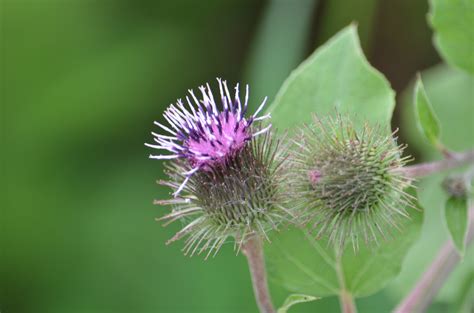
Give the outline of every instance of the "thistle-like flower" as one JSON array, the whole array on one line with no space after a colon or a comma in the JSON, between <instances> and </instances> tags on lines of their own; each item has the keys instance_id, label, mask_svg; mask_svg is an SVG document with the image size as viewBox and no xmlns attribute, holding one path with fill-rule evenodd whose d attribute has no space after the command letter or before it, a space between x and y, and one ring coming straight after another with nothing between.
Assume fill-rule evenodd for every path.
<instances>
[{"instance_id":1,"label":"thistle-like flower","mask_svg":"<svg viewBox=\"0 0 474 313\"><path fill-rule=\"evenodd\" d=\"M294 200L299 201L298 205L304 212L305 220L317 239L326 235L330 243L342 248L349 238L352 242L354 250L358 249L360 238L367 242L376 241L380 234L384 239L391 226L397 228L401 217L409 217L405 207L412 206L412 196L404 191L412 182L398 170L407 162L409 157L400 157L405 147L396 145L394 136L380 136L381 130L370 127L367 123L360 131L346 118L339 115L335 118L314 119L314 123L302 128L298 138L294 140L295 150L290 158L290 162L293 172L291 183L294 193Z\"/></svg>"},{"instance_id":2,"label":"thistle-like flower","mask_svg":"<svg viewBox=\"0 0 474 313\"><path fill-rule=\"evenodd\" d=\"M178 100L176 106L172 104L168 107L163 115L170 127L155 121L154 123L169 134L163 135L152 132L155 144L144 144L149 147L167 151L171 153L167 155L149 155L153 159L184 159L192 166L189 170L182 173L184 177L182 182L173 195L178 195L184 187L191 176L201 169L208 170L225 161L236 152L242 149L247 141L271 129L271 124L264 128L252 133L251 126L254 122L270 118L269 114L258 117L266 102L266 97L255 113L246 120L245 115L248 108L249 86L246 86L245 103L241 104L239 93L239 84L236 85L234 100L232 100L226 82L218 79L222 108L218 108L209 84L199 87L202 94L202 100L198 100L193 91L188 89L190 96L186 96L186 101L189 109L186 108L182 100Z\"/></svg>"},{"instance_id":3,"label":"thistle-like flower","mask_svg":"<svg viewBox=\"0 0 474 313\"><path fill-rule=\"evenodd\" d=\"M235 88L235 98L231 99L226 83L218 79L223 109L218 108L209 85L200 88L203 100L198 101L190 89L190 95L194 100L194 104L186 97L190 111L178 100L177 106L171 105L164 114L171 127L156 123L173 136L153 134L158 145L147 145L153 148L169 150L171 155L149 156L152 158L171 159L166 165L166 173L170 179L159 182L173 189L175 198L168 200L157 200L155 204L172 205L173 211L158 220L166 220L166 224L179 220L187 224L167 242L169 243L187 236L183 250L186 254L193 255L207 251L207 256L218 251L229 238L235 238L235 247L239 250L242 244L251 236L256 235L266 237L269 230L274 229L292 213L284 205L286 198L281 186L285 178L284 169L285 151L280 140L275 139L270 129L270 125L263 127L260 121L270 118L269 114L257 117L265 104L265 100L250 118L245 117L248 104L248 85L246 89L245 103L241 106L238 84Z\"/></svg>"}]
</instances>

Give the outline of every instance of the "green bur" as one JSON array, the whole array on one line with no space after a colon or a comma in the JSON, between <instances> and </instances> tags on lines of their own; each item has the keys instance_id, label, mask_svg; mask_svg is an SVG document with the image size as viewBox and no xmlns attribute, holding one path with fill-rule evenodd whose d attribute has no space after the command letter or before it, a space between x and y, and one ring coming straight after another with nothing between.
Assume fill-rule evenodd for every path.
<instances>
[{"instance_id":1,"label":"green bur","mask_svg":"<svg viewBox=\"0 0 474 313\"><path fill-rule=\"evenodd\" d=\"M286 149L282 144L281 140L275 138L271 132L267 132L248 142L246 146L228 157L225 161L210 168L202 170L190 177L179 198L157 201L158 204L173 205L173 211L160 219L168 222L180 220L186 224L168 243L187 237L183 251L187 254L192 255L206 252L208 257L211 253L217 253L224 243L233 238L237 251L252 236L260 236L268 239L267 232L277 229L279 225L292 219L292 212L288 205L288 195L283 183L286 179L286 170L283 164L286 159ZM167 163L167 173L169 180L160 182L175 190L185 177L185 173L193 166L186 161L178 160Z\"/></svg>"},{"instance_id":2,"label":"green bur","mask_svg":"<svg viewBox=\"0 0 474 313\"><path fill-rule=\"evenodd\" d=\"M367 243L376 239L378 233L385 237L389 232L386 225L397 227L399 217L407 215L404 206L410 203L410 196L403 191L411 182L398 171L408 159L400 157L404 147L396 145L392 136L380 136L381 132L366 125L359 132L348 119L338 116L335 118L322 120L315 118L314 123L303 128L295 143L300 148L293 154L292 163L298 175L293 181L296 198L317 238L327 235L332 243L343 247L348 238L352 239L354 250L358 248L359 237Z\"/></svg>"}]
</instances>

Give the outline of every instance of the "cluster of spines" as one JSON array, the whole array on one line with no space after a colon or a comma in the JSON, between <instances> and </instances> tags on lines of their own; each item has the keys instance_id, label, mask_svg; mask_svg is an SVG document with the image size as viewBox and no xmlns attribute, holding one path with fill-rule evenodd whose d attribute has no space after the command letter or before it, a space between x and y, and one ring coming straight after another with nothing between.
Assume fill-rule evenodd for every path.
<instances>
[{"instance_id":1,"label":"cluster of spines","mask_svg":"<svg viewBox=\"0 0 474 313\"><path fill-rule=\"evenodd\" d=\"M251 141L243 148L227 158L225 162L219 164L206 171L199 171L190 178L179 198L156 202L160 204L171 204L174 208L171 213L161 218L169 223L177 220L188 221L187 225L168 241L168 243L175 241L187 236L183 250L186 255L200 254L207 251L206 259L211 254L216 254L222 246L230 237L234 238L235 247L238 252L247 238L253 235L262 236L268 240L267 232L272 229L277 229L279 224L290 220L292 213L285 205L288 194L282 187L286 176L284 167L285 155L282 141L274 139L270 131ZM160 182L173 188L177 188L184 172L188 170L189 166L186 162L176 161L167 164L167 174L171 180Z\"/></svg>"},{"instance_id":2,"label":"cluster of spines","mask_svg":"<svg viewBox=\"0 0 474 313\"><path fill-rule=\"evenodd\" d=\"M172 242L187 236L184 252L191 255L208 251L207 256L219 250L229 237L233 237L238 251L248 236L259 235L268 238L267 231L278 227L283 221L300 222L307 223L318 238L326 235L331 243L343 247L349 238L357 250L360 238L366 242L377 241L379 236L386 237L390 232L387 225L397 228L400 217L408 217L406 207L412 206L412 196L404 191L412 182L399 170L409 159L401 156L405 147L396 144L395 132L388 136L382 136L383 130L367 125L357 128L346 118L339 115L335 118L315 119L313 124L303 127L299 138L294 140L295 149L290 158L290 166L284 165L286 148L282 149L280 140L275 140L270 130L272 124L262 127L260 121L270 118L270 114L258 116L266 102L266 97L254 114L247 118L249 91L247 84L244 104L240 100L238 83L233 99L225 81L218 79L221 104L219 108L209 85L198 87L203 97L199 100L191 89L186 97L187 108L181 99L167 108L163 115L169 126L154 122L168 134L164 135L153 133L155 144L145 144L152 148L172 152L167 155L150 155L150 158L169 160L167 172L170 179L161 183L173 188L174 199L155 201L159 204L173 205L173 211L162 218L167 224L178 220L186 222L186 226L167 242ZM291 201L291 208L300 207L300 212L296 215L293 210L285 207Z\"/></svg>"},{"instance_id":3,"label":"cluster of spines","mask_svg":"<svg viewBox=\"0 0 474 313\"><path fill-rule=\"evenodd\" d=\"M295 194L295 201L299 201L299 206L304 212L309 227L317 238L327 235L329 243L344 247L349 238L355 251L359 248L359 241L361 237L367 244L371 241L377 242L378 237L386 238L392 229L397 229L401 217L407 217L406 207L412 206L412 197L404 190L412 183L399 170L410 158L401 156L405 147L396 144L395 132L390 136L380 135L384 130L366 124L358 130L348 119L338 115L338 117L321 119L314 117L314 123L303 127L299 136L293 143L298 147L292 154L292 170L295 174L292 180L292 184Z\"/></svg>"}]
</instances>

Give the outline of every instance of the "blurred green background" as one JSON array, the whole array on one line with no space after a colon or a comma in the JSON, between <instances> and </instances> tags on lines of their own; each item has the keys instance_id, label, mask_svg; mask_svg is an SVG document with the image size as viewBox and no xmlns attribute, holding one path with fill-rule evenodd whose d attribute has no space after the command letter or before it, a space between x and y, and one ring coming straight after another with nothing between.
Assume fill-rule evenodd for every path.
<instances>
[{"instance_id":1,"label":"blurred green background","mask_svg":"<svg viewBox=\"0 0 474 313\"><path fill-rule=\"evenodd\" d=\"M137 0L1 0L0 34L1 54L1 174L3 182L1 200L0 311L5 313L80 312L257 312L244 256L235 256L230 244L225 246L216 258L205 261L201 257L185 258L180 251L181 243L166 247L164 243L181 225L163 228L153 219L164 214L166 209L152 205L152 199L166 197L169 191L155 184L155 180L162 177L161 162L147 159L149 152L143 143L150 140L154 120L160 120L163 108L186 94L187 90L219 76L232 82L251 82L251 101L254 108L266 94L272 99L288 73L317 47L349 23L356 20L364 50L370 62L387 77L397 92L404 90L410 83L415 73L440 62L431 42L431 32L426 21L428 3L424 0L266 0L151 1ZM360 312L387 312L399 300L391 293L384 291L358 301ZM293 312L338 312L337 298L331 298L295 307ZM280 305L287 293L272 283L273 298ZM399 104L393 126L399 125L401 108Z\"/></svg>"}]
</instances>

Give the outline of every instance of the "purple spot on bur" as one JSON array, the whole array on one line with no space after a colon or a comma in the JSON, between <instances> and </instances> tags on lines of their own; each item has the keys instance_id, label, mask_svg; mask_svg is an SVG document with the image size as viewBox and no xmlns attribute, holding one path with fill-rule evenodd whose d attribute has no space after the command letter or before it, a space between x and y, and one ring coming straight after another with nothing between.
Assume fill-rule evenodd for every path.
<instances>
[{"instance_id":1,"label":"purple spot on bur","mask_svg":"<svg viewBox=\"0 0 474 313\"><path fill-rule=\"evenodd\" d=\"M312 186L314 186L318 184L321 179L322 175L322 173L318 170L310 170L308 173L308 178Z\"/></svg>"}]
</instances>

